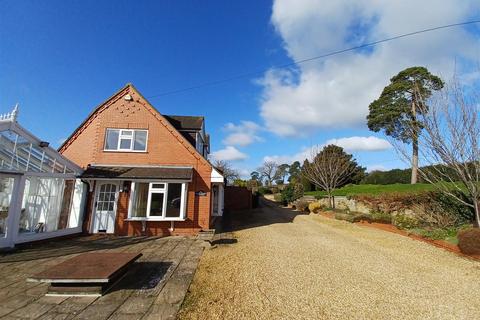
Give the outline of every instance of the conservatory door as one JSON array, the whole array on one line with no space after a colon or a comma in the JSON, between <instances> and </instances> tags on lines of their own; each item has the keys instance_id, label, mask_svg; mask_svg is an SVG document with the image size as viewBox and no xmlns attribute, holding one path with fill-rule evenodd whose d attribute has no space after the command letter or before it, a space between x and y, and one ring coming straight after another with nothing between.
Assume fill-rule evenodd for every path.
<instances>
[{"instance_id":1,"label":"conservatory door","mask_svg":"<svg viewBox=\"0 0 480 320\"><path fill-rule=\"evenodd\" d=\"M108 233L114 233L117 203L119 187L117 183L107 182L99 182L97 185L96 201L95 203L93 219L93 233L103 232Z\"/></svg>"},{"instance_id":2,"label":"conservatory door","mask_svg":"<svg viewBox=\"0 0 480 320\"><path fill-rule=\"evenodd\" d=\"M14 192L14 184L19 182L17 177L1 174L0 175L0 247L6 247L13 246L14 236L18 230L18 226L13 225L16 220L14 216L16 212L12 207L13 201L15 197Z\"/></svg>"}]
</instances>

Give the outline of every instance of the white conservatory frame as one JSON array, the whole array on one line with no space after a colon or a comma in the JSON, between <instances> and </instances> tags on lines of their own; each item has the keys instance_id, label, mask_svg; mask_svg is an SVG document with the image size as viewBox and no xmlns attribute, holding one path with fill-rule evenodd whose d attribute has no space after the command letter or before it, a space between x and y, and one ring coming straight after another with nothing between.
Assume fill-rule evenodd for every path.
<instances>
[{"instance_id":1,"label":"white conservatory frame","mask_svg":"<svg viewBox=\"0 0 480 320\"><path fill-rule=\"evenodd\" d=\"M0 235L0 248L13 247L17 244L73 234L82 232L82 223L87 187L78 177L84 170L67 159L45 142L36 137L17 123L18 109L17 105L11 113L0 115L0 178L13 179L13 185L10 194L4 195L3 199L8 203L7 209L3 212L6 217L2 219L3 231ZM43 215L44 222L38 222L34 232L20 232L21 218L26 209L21 209L27 180L31 186L34 180L37 194L42 186L44 192L48 192L47 199L48 206ZM46 218L51 218L48 213L52 206L49 202L54 202L56 212L53 231L48 231ZM45 208L38 209L37 199L38 195L29 194L25 197L34 197L34 202L27 204L32 205L33 213L27 211L27 219L32 218L28 215L41 214L36 212ZM64 207L64 200L65 190L71 192L67 201L68 207ZM64 225L60 227L60 218L66 218ZM68 216L61 217L61 212L64 208ZM71 181L68 190L66 186L66 180ZM53 183L57 184L56 190L52 191L48 186L54 189ZM53 192L56 192L54 200L50 197ZM41 229L37 230L37 225L41 225Z\"/></svg>"}]
</instances>

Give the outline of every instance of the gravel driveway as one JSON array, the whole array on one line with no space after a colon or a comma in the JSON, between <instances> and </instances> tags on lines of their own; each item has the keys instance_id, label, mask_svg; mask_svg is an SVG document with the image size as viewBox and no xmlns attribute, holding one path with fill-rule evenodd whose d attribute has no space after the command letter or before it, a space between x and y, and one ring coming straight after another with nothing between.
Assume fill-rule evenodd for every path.
<instances>
[{"instance_id":1,"label":"gravel driveway","mask_svg":"<svg viewBox=\"0 0 480 320\"><path fill-rule=\"evenodd\" d=\"M425 243L395 234L312 215L297 215L293 212L264 202L262 207L232 218L233 235L238 242L229 244L219 245L215 249L205 251L180 315L180 319L480 319L480 263L453 254Z\"/></svg>"}]
</instances>

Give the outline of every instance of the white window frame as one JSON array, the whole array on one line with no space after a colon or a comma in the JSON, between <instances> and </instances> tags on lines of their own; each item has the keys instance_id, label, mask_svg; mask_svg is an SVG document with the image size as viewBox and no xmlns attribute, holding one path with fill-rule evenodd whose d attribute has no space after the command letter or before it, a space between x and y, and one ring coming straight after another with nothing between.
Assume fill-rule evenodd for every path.
<instances>
[{"instance_id":1,"label":"white window frame","mask_svg":"<svg viewBox=\"0 0 480 320\"><path fill-rule=\"evenodd\" d=\"M147 181L137 180L132 182L130 190L129 204L128 215L128 220L137 221L147 220L152 221L185 221L186 219L187 198L188 192L188 181ZM176 183L182 185L181 192L180 215L179 217L166 217L166 212L168 196L168 185L171 183ZM149 183L147 203L146 213L146 217L133 217L132 215L136 186L137 183ZM162 212L161 216L150 216L151 202L151 197L153 193L164 193L164 198ZM154 188L153 185L156 184L164 184L164 188Z\"/></svg>"},{"instance_id":2,"label":"white window frame","mask_svg":"<svg viewBox=\"0 0 480 320\"><path fill-rule=\"evenodd\" d=\"M149 133L148 129L133 129L111 128L106 128L105 135L104 147L104 151L111 152L136 152L138 153L147 152L148 148L148 139ZM135 133L141 131L146 132L145 150L134 150ZM111 130L118 130L118 134L117 149L107 149L107 145L108 131ZM130 140L130 148L120 148L122 138ZM124 132L131 132L131 135L125 135Z\"/></svg>"}]
</instances>

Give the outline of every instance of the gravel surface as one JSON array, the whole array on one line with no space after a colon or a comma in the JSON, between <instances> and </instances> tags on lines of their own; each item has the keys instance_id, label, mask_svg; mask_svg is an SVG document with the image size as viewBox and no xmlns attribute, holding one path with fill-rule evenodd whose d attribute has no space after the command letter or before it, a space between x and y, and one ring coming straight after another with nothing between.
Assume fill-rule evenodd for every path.
<instances>
[{"instance_id":1,"label":"gravel surface","mask_svg":"<svg viewBox=\"0 0 480 320\"><path fill-rule=\"evenodd\" d=\"M244 215L244 221L233 222L234 236L238 242L205 251L187 297L179 315L179 319L480 319L480 263L400 235L312 215L296 215L289 210L265 204L261 208Z\"/></svg>"}]
</instances>

